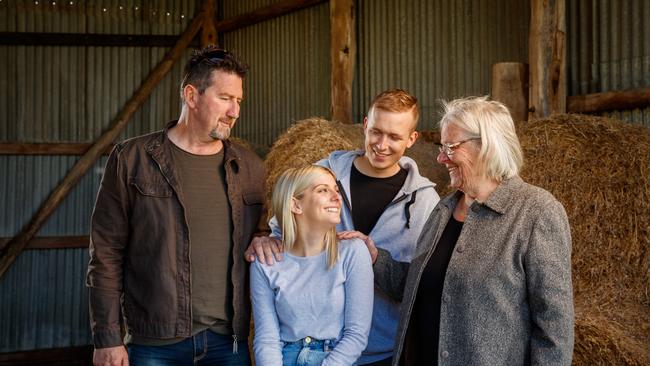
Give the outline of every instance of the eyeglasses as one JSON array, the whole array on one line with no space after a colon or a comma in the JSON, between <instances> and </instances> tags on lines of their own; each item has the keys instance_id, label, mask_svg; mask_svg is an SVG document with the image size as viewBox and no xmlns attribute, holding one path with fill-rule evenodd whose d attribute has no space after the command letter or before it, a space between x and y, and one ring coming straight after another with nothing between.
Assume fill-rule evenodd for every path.
<instances>
[{"instance_id":1,"label":"eyeglasses","mask_svg":"<svg viewBox=\"0 0 650 366\"><path fill-rule=\"evenodd\" d=\"M455 150L461 145L466 142L474 140L480 140L480 138L468 138L470 139L463 140L455 143L449 144L435 143L436 146L438 146L439 152L442 153L444 152L447 156L452 156Z\"/></svg>"}]
</instances>

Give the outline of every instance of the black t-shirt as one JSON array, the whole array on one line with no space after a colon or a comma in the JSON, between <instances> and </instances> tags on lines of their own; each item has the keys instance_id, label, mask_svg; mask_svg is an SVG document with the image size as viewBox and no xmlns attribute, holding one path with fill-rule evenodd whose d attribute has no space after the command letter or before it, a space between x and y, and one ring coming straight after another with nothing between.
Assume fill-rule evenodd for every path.
<instances>
[{"instance_id":1,"label":"black t-shirt","mask_svg":"<svg viewBox=\"0 0 650 366\"><path fill-rule=\"evenodd\" d=\"M400 167L400 171L391 177L381 178L369 177L358 171L358 169L352 164L350 181L351 211L355 230L359 231L367 235L371 232L381 215L403 186L408 174L407 170Z\"/></svg>"},{"instance_id":2,"label":"black t-shirt","mask_svg":"<svg viewBox=\"0 0 650 366\"><path fill-rule=\"evenodd\" d=\"M446 272L452 254L462 229L463 223L456 220L452 216L447 224L435 249L427 264L420 280L409 326L413 332L415 344L414 346L416 359L415 364L420 365L437 365L437 359L439 336L441 300Z\"/></svg>"}]
</instances>

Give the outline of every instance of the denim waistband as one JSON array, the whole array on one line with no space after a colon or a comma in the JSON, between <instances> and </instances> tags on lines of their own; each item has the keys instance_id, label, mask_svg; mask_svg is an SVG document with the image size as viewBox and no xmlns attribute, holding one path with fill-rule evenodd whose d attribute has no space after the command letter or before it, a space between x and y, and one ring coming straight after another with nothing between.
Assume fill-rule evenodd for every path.
<instances>
[{"instance_id":1,"label":"denim waistband","mask_svg":"<svg viewBox=\"0 0 650 366\"><path fill-rule=\"evenodd\" d=\"M315 350L329 351L335 348L335 347L338 342L336 339L319 340L308 336L302 339L292 342L285 342L283 347L298 348L307 348Z\"/></svg>"}]
</instances>

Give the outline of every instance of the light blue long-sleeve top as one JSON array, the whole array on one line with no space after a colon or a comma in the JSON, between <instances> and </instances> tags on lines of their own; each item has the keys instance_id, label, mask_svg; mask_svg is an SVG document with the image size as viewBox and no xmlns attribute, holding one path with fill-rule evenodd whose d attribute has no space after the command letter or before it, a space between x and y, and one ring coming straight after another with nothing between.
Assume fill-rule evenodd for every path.
<instances>
[{"instance_id":1,"label":"light blue long-sleeve top","mask_svg":"<svg viewBox=\"0 0 650 366\"><path fill-rule=\"evenodd\" d=\"M300 257L284 252L285 259L270 266L255 261L251 266L251 292L255 326L254 351L256 364L261 366L282 364L282 349L285 342L293 342L308 336L320 340L337 339L338 343L321 365L352 365L357 359L366 346L372 318L373 300L373 274L370 256L364 243L357 239L340 241L338 248L339 257L334 267L328 269L326 251L314 256Z\"/></svg>"}]
</instances>

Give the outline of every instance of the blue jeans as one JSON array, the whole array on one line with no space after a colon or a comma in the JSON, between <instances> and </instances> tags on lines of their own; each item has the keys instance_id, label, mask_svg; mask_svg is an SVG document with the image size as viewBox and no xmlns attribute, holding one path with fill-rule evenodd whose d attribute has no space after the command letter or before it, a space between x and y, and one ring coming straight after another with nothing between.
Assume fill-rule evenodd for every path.
<instances>
[{"instance_id":1,"label":"blue jeans","mask_svg":"<svg viewBox=\"0 0 650 366\"><path fill-rule=\"evenodd\" d=\"M219 335L209 330L205 330L180 342L171 345L161 346L147 346L132 344L128 345L128 353L130 366L201 366L221 365L236 366L251 366L248 345L245 340L237 342L237 353L234 353L235 347L232 336Z\"/></svg>"},{"instance_id":2,"label":"blue jeans","mask_svg":"<svg viewBox=\"0 0 650 366\"><path fill-rule=\"evenodd\" d=\"M320 366L324 360L334 348L337 342L335 339L329 340L318 340L307 337L303 339L295 342L285 343L282 351L283 361L283 366Z\"/></svg>"}]
</instances>

